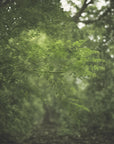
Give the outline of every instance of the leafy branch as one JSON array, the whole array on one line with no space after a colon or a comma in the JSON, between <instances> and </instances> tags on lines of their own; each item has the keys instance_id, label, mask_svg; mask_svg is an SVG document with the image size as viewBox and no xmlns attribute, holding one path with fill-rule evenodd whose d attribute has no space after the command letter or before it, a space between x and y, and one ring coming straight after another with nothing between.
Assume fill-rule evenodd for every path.
<instances>
[{"instance_id":1,"label":"leafy branch","mask_svg":"<svg viewBox=\"0 0 114 144\"><path fill-rule=\"evenodd\" d=\"M108 8L104 11L102 15L100 15L95 19L91 20L93 19L85 20L79 20L79 22L81 22L85 24L92 24L93 23L101 20L108 15L108 13L112 12L111 11L111 8L110 7Z\"/></svg>"}]
</instances>

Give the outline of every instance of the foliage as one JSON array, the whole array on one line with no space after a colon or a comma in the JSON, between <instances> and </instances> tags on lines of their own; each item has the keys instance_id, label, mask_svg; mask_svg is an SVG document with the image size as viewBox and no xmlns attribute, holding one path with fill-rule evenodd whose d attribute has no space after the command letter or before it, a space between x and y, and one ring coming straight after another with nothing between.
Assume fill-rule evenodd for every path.
<instances>
[{"instance_id":1,"label":"foliage","mask_svg":"<svg viewBox=\"0 0 114 144\"><path fill-rule=\"evenodd\" d=\"M46 137L55 133L56 136L68 136L63 139L62 143L71 137L80 137L89 133L89 137L93 134L92 139L96 135L108 128L108 132L112 132L114 127L113 122L114 117L113 114L114 107L113 106L114 102L113 97L113 79L114 77L113 62L114 53L113 48L113 15L111 10L111 6L107 19L104 15L103 19L96 20L89 25L85 25L85 28L79 29L75 22L80 22L80 14L85 10L86 14L83 18L84 24L86 18L91 19L91 13L96 17L99 12L96 6L87 6L89 3L82 4L82 9L79 13L78 18L76 14L72 19L69 12L65 12L60 6L60 1L26 1L21 2L17 0L11 1L0 1L0 16L1 20L0 25L0 35L1 39L0 52L0 118L0 142L3 143L23 142L27 139L32 142L30 139L40 134L39 132ZM102 7L101 11L103 11L108 7ZM75 17L77 17L77 21L73 21ZM80 10L77 5L77 10Z\"/></svg>"}]
</instances>

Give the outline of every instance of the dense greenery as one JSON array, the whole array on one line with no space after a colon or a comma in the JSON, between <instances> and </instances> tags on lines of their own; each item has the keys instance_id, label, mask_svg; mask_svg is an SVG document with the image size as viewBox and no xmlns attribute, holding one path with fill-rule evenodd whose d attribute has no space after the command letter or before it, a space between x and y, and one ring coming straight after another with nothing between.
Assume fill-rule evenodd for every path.
<instances>
[{"instance_id":1,"label":"dense greenery","mask_svg":"<svg viewBox=\"0 0 114 144\"><path fill-rule=\"evenodd\" d=\"M114 50L113 48L114 44L113 40L114 36L114 4L112 0L106 0L107 4L99 9L96 5L97 1L89 0L91 1L83 0L79 2L83 3L79 6L72 1L68 0L69 5L73 6L78 11L71 17L71 12L67 12L62 8L60 0L22 0L1 0L0 3L0 143L4 144L23 143L29 144L40 143L58 143L62 144L67 143L72 144L76 143L85 144L98 143L111 144L113 143L114 117L113 110L114 112L114 88ZM84 24L84 27L80 29L79 26L80 22Z\"/></svg>"}]
</instances>

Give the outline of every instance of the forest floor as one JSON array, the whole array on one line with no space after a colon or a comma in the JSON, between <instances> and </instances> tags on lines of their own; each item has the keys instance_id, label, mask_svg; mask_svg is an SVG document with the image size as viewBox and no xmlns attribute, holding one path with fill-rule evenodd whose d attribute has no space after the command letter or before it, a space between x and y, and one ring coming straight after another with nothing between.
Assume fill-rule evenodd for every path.
<instances>
[{"instance_id":1,"label":"forest floor","mask_svg":"<svg viewBox=\"0 0 114 144\"><path fill-rule=\"evenodd\" d=\"M51 136L53 137L45 136L40 136L42 137L34 138L30 139L25 142L25 144L114 144L114 141L109 138L108 139L104 138L96 138L98 137L94 138L89 137L87 138L88 137L82 138L76 138L75 136L75 138L67 136Z\"/></svg>"},{"instance_id":2,"label":"forest floor","mask_svg":"<svg viewBox=\"0 0 114 144\"><path fill-rule=\"evenodd\" d=\"M112 133L86 133L79 137L80 136L61 134L61 135L57 133L56 132L54 129L49 129L50 128L46 129L42 129L39 131L34 132L36 131L34 131L33 135L28 139L26 140L24 144L114 144L114 138Z\"/></svg>"},{"instance_id":3,"label":"forest floor","mask_svg":"<svg viewBox=\"0 0 114 144\"><path fill-rule=\"evenodd\" d=\"M71 134L66 134L62 132L61 133L57 131L57 129L50 127L39 127L41 128L36 128L31 132L31 136L28 137L30 138L25 139L24 142L20 142L17 140L13 140L16 138L12 137L8 138L8 135L4 135L0 137L0 144L114 144L114 132L109 131L111 132L104 131L106 132L101 132L97 131L84 133L81 135L80 136ZM4 141L1 141L2 140Z\"/></svg>"}]
</instances>

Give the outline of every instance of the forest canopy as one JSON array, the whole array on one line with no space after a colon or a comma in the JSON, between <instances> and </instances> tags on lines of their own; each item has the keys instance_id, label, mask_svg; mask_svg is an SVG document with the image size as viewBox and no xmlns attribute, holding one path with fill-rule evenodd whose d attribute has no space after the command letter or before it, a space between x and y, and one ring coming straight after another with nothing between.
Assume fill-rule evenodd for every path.
<instances>
[{"instance_id":1,"label":"forest canopy","mask_svg":"<svg viewBox=\"0 0 114 144\"><path fill-rule=\"evenodd\" d=\"M74 144L80 139L80 144L102 143L106 144L108 143L113 144L114 118L114 97L113 99L114 91L114 39L114 4L113 0L102 0L103 3L99 9L98 4L99 0L84 0L78 1L70 0L66 0L72 10L65 10L60 0L0 0L0 143L5 144L13 143L22 144L28 144L40 143L44 144L51 143L58 143L63 144L67 142ZM84 27L79 27L80 22Z\"/></svg>"}]
</instances>

